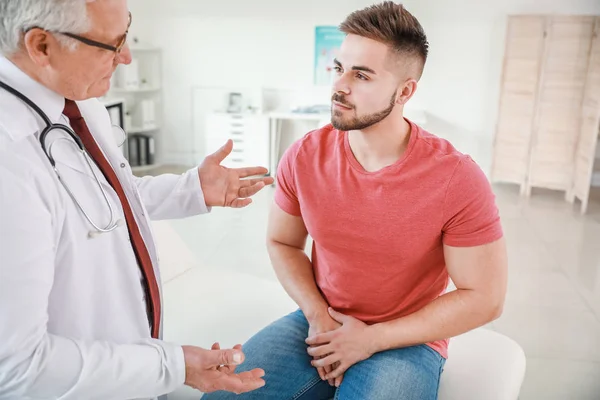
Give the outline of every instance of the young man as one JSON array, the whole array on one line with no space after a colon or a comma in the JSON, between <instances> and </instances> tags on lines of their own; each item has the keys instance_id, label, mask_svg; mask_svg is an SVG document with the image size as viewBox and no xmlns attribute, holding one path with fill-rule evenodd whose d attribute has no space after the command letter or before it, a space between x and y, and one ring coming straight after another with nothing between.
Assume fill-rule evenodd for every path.
<instances>
[{"instance_id":1,"label":"young man","mask_svg":"<svg viewBox=\"0 0 600 400\"><path fill-rule=\"evenodd\" d=\"M335 64L337 75L332 97L332 124L310 133L287 149L278 169L278 185L269 223L268 249L279 280L301 309L263 329L244 346L247 360L242 369L260 367L266 371L266 386L239 398L246 399L340 399L344 400L435 399L447 353L448 339L490 322L501 314L506 289L507 267L505 244L493 193L484 174L471 158L458 152L450 143L429 133L403 117L403 107L415 92L428 52L427 39L418 21L400 5L387 2L351 14L340 27L347 35ZM314 240L311 261L303 251L308 233ZM229 394L217 392L205 398L211 400L233 398ZM445 294L450 277L458 289Z\"/></svg>"}]
</instances>

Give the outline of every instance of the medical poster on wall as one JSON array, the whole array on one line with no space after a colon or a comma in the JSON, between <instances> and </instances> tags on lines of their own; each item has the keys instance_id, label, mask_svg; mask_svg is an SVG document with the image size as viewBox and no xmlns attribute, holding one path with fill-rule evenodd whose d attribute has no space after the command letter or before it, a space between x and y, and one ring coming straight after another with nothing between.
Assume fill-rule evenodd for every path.
<instances>
[{"instance_id":1,"label":"medical poster on wall","mask_svg":"<svg viewBox=\"0 0 600 400\"><path fill-rule=\"evenodd\" d=\"M315 32L315 59L314 82L315 86L327 86L331 85L334 76L333 65L333 60L337 55L345 36L345 34L339 30L337 26L317 26Z\"/></svg>"}]
</instances>

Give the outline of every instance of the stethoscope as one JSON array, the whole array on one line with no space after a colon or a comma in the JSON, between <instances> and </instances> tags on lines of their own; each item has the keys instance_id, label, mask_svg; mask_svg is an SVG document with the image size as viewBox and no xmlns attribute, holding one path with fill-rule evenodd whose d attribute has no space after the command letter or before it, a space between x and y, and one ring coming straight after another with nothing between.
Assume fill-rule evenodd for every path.
<instances>
[{"instance_id":1,"label":"stethoscope","mask_svg":"<svg viewBox=\"0 0 600 400\"><path fill-rule=\"evenodd\" d=\"M48 159L60 182L83 215L88 222L92 225L95 231L89 231L89 237L93 238L99 234L111 232L124 224L123 219L117 219L117 215L110 201L106 192L103 188L99 177L92 166L92 161L78 135L69 127L63 124L53 124L47 115L30 99L15 89L0 80L0 87L7 91L21 100L36 112L42 119L47 126L40 132L39 141L42 149ZM110 214L110 222L103 227L95 223L81 205L67 185L56 166L56 162L52 154L52 146L60 140L63 140L71 144L75 143L79 152L92 172L94 178L108 207ZM60 138L51 143L47 148L46 143L46 138L51 131L61 131L68 134L72 141L65 137ZM119 127L115 126L122 131L124 137L123 142L119 144L119 147L123 145L127 137L125 132Z\"/></svg>"}]
</instances>

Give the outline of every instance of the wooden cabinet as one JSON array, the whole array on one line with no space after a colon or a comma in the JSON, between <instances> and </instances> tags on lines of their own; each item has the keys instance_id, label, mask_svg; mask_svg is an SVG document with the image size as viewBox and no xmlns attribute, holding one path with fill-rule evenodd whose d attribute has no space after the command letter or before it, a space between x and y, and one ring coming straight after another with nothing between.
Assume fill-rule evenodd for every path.
<instances>
[{"instance_id":1,"label":"wooden cabinet","mask_svg":"<svg viewBox=\"0 0 600 400\"><path fill-rule=\"evenodd\" d=\"M491 175L492 181L518 183L522 194L529 196L535 187L564 191L567 200L573 202L575 198L581 199L585 209L595 159L600 109L600 39L598 35L600 28L600 17L588 16L511 16L508 21L499 110L494 147L494 155Z\"/></svg>"}]
</instances>

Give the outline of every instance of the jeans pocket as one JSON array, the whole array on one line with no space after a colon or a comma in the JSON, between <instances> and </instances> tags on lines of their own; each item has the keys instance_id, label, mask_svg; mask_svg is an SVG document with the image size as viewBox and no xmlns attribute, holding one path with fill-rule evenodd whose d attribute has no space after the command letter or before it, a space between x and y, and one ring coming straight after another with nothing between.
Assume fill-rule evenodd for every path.
<instances>
[{"instance_id":1,"label":"jeans pocket","mask_svg":"<svg viewBox=\"0 0 600 400\"><path fill-rule=\"evenodd\" d=\"M436 350L425 344L422 344L421 347L432 355L436 361L436 365L438 365L439 369L439 376L443 373L446 361L446 359L439 353Z\"/></svg>"},{"instance_id":2,"label":"jeans pocket","mask_svg":"<svg viewBox=\"0 0 600 400\"><path fill-rule=\"evenodd\" d=\"M438 358L440 362L446 361L445 360L441 355L441 354L427 344L423 344L419 346L430 352L437 360Z\"/></svg>"}]
</instances>

